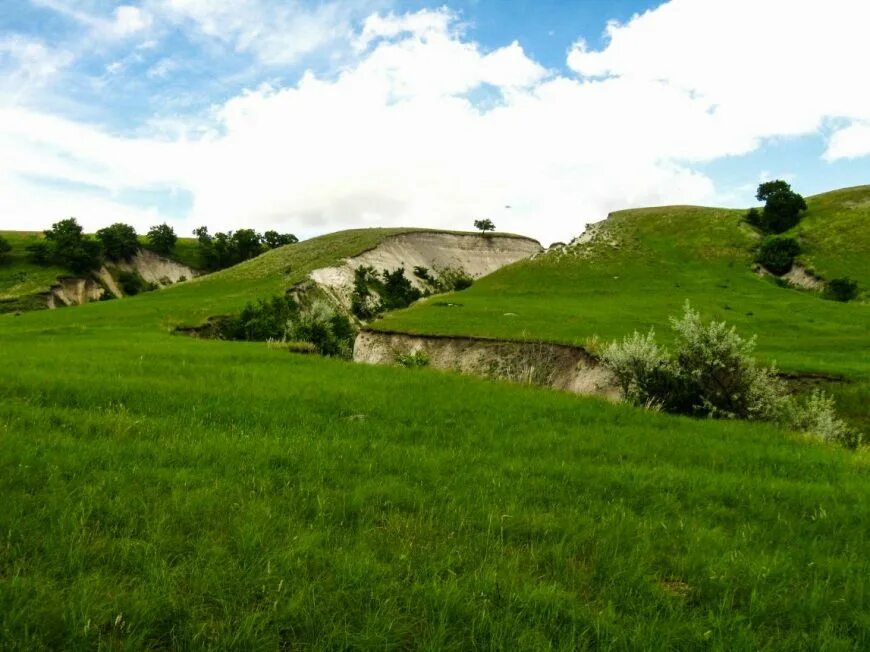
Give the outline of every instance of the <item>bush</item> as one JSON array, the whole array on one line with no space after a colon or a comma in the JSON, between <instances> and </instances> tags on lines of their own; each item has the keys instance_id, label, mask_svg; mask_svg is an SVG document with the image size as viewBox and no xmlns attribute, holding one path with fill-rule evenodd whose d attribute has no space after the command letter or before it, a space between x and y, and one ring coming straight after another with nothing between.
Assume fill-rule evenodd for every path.
<instances>
[{"instance_id":1,"label":"bush","mask_svg":"<svg viewBox=\"0 0 870 652\"><path fill-rule=\"evenodd\" d=\"M139 248L138 236L135 230L132 226L121 223L116 223L97 231L97 236L102 244L103 250L107 258L114 261L129 260L135 255Z\"/></svg>"},{"instance_id":2,"label":"bush","mask_svg":"<svg viewBox=\"0 0 870 652\"><path fill-rule=\"evenodd\" d=\"M423 368L429 366L430 362L430 357L423 351L416 351L409 354L396 354L396 361L398 365L407 368Z\"/></svg>"},{"instance_id":3,"label":"bush","mask_svg":"<svg viewBox=\"0 0 870 652\"><path fill-rule=\"evenodd\" d=\"M39 241L27 246L26 248L28 259L32 263L40 265L44 265L48 264L51 254L49 243L45 241Z\"/></svg>"},{"instance_id":4,"label":"bush","mask_svg":"<svg viewBox=\"0 0 870 652\"><path fill-rule=\"evenodd\" d=\"M122 271L118 273L118 282L124 294L130 296L134 296L140 293L154 290L157 286L146 281L136 272L126 271Z\"/></svg>"},{"instance_id":5,"label":"bush","mask_svg":"<svg viewBox=\"0 0 870 652\"><path fill-rule=\"evenodd\" d=\"M809 433L825 441L840 444L848 448L856 448L862 444L862 437L860 432L851 428L842 420L837 418L834 399L817 389L802 404L795 401L791 404L790 425L797 430Z\"/></svg>"},{"instance_id":6,"label":"bush","mask_svg":"<svg viewBox=\"0 0 870 652\"><path fill-rule=\"evenodd\" d=\"M4 260L7 254L12 251L12 247L9 243L4 237L0 236L0 263Z\"/></svg>"},{"instance_id":7,"label":"bush","mask_svg":"<svg viewBox=\"0 0 870 652\"><path fill-rule=\"evenodd\" d=\"M177 242L177 236L172 227L165 223L153 226L148 231L147 237L151 250L159 254L166 256L170 255L174 249Z\"/></svg>"},{"instance_id":8,"label":"bush","mask_svg":"<svg viewBox=\"0 0 870 652\"><path fill-rule=\"evenodd\" d=\"M846 277L830 280L826 285L824 293L824 297L836 301L847 302L858 297L858 286L857 282Z\"/></svg>"},{"instance_id":9,"label":"bush","mask_svg":"<svg viewBox=\"0 0 870 652\"><path fill-rule=\"evenodd\" d=\"M676 338L674 355L657 346L652 330L646 337L637 333L607 347L602 357L602 364L614 373L624 398L637 405L653 407L669 412L721 418L776 419L782 414L785 391L784 385L775 377L774 370L759 366L751 355L755 339L745 340L723 322L702 323L699 315L687 302L683 318L670 320Z\"/></svg>"},{"instance_id":10,"label":"bush","mask_svg":"<svg viewBox=\"0 0 870 652\"><path fill-rule=\"evenodd\" d=\"M247 304L238 316L223 319L217 328L218 337L233 340L309 343L321 355L351 358L355 331L348 317L336 312L330 304L320 299L298 302L290 296L277 296L270 299Z\"/></svg>"},{"instance_id":11,"label":"bush","mask_svg":"<svg viewBox=\"0 0 870 652\"><path fill-rule=\"evenodd\" d=\"M744 217L745 221L751 225L757 228L761 228L761 215L760 211L756 208L751 208Z\"/></svg>"},{"instance_id":12,"label":"bush","mask_svg":"<svg viewBox=\"0 0 870 652\"><path fill-rule=\"evenodd\" d=\"M757 259L762 266L773 274L780 275L784 274L792 268L795 257L800 254L801 250L799 243L794 238L779 236L768 236L762 242Z\"/></svg>"}]
</instances>

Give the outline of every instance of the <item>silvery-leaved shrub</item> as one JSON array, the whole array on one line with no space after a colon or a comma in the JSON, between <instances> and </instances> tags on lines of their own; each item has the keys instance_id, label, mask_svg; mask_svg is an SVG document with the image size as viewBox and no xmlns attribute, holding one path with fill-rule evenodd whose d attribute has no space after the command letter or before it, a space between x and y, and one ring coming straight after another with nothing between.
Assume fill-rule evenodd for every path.
<instances>
[{"instance_id":1,"label":"silvery-leaved shrub","mask_svg":"<svg viewBox=\"0 0 870 652\"><path fill-rule=\"evenodd\" d=\"M602 364L614 374L624 398L637 405L654 406L668 412L709 416L720 418L777 419L782 413L786 399L784 384L775 376L775 370L758 364L752 356L755 344L754 339L744 340L734 329L721 322L704 323L687 302L682 318L670 320L676 337L674 354L657 345L653 330L646 335L636 333L607 347L601 357Z\"/></svg>"},{"instance_id":2,"label":"silvery-leaved shrub","mask_svg":"<svg viewBox=\"0 0 870 652\"><path fill-rule=\"evenodd\" d=\"M862 444L862 435L858 430L851 428L842 420L837 417L834 398L819 390L814 390L804 402L792 401L790 405L788 425L797 430L809 433L825 441L837 443L849 448L856 448Z\"/></svg>"}]
</instances>

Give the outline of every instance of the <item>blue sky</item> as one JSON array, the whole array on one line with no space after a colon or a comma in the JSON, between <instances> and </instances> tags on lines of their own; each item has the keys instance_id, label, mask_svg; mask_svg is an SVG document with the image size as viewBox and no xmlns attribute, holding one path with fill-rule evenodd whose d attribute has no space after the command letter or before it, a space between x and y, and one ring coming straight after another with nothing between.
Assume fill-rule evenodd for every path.
<instances>
[{"instance_id":1,"label":"blue sky","mask_svg":"<svg viewBox=\"0 0 870 652\"><path fill-rule=\"evenodd\" d=\"M305 236L346 227L401 224L462 228L478 217L491 216L501 228L527 233L546 241L567 239L616 208L674 202L748 206L758 181L782 176L805 194L870 182L870 92L856 87L870 52L860 27L869 20L867 4L856 0L807 1L797 6L784 0L674 0L665 3L634 0L461 0L435 3L418 0L239 0L230 4L199 0L5 0L0 16L0 143L7 154L0 166L0 228L40 228L71 214L91 228L122 219L142 228L167 219L183 233L204 222L215 228L281 228Z\"/></svg>"}]
</instances>

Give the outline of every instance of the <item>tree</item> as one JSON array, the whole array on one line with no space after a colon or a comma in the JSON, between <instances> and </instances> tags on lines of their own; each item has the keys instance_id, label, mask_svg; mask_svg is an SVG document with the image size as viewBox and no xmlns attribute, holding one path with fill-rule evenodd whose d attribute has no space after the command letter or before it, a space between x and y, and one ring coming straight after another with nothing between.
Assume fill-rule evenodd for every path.
<instances>
[{"instance_id":1,"label":"tree","mask_svg":"<svg viewBox=\"0 0 870 652\"><path fill-rule=\"evenodd\" d=\"M150 248L157 253L166 256L172 253L175 247L177 241L177 237L172 227L165 223L153 226L149 230L147 236Z\"/></svg>"},{"instance_id":2,"label":"tree","mask_svg":"<svg viewBox=\"0 0 870 652\"><path fill-rule=\"evenodd\" d=\"M240 229L232 233L231 240L231 257L233 261L229 264L235 264L257 256L263 251L263 243L262 236L252 229Z\"/></svg>"},{"instance_id":3,"label":"tree","mask_svg":"<svg viewBox=\"0 0 870 652\"><path fill-rule=\"evenodd\" d=\"M281 246L297 243L299 238L292 234L281 234L273 230L268 230L263 235L263 241L269 249L274 249Z\"/></svg>"},{"instance_id":4,"label":"tree","mask_svg":"<svg viewBox=\"0 0 870 652\"><path fill-rule=\"evenodd\" d=\"M8 253L13 249L7 240L0 235L0 261L2 261Z\"/></svg>"},{"instance_id":5,"label":"tree","mask_svg":"<svg viewBox=\"0 0 870 652\"><path fill-rule=\"evenodd\" d=\"M139 248L138 236L135 230L132 226L122 223L116 223L97 231L97 236L102 244L106 257L114 261L129 260L135 255Z\"/></svg>"},{"instance_id":6,"label":"tree","mask_svg":"<svg viewBox=\"0 0 870 652\"><path fill-rule=\"evenodd\" d=\"M494 231L496 227L494 223L489 219L483 219L479 220L474 220L474 227L479 230L485 235L487 231Z\"/></svg>"},{"instance_id":7,"label":"tree","mask_svg":"<svg viewBox=\"0 0 870 652\"><path fill-rule=\"evenodd\" d=\"M790 185L782 179L763 183L758 186L756 197L759 201L766 202L761 215L757 218L757 224L761 230L767 233L781 233L793 227L799 222L802 212L807 209L806 202L800 194L793 192ZM747 215L747 220L752 221Z\"/></svg>"},{"instance_id":8,"label":"tree","mask_svg":"<svg viewBox=\"0 0 870 652\"><path fill-rule=\"evenodd\" d=\"M68 218L52 225L52 228L44 232L47 246L47 254L46 261L67 267L76 273L81 274L97 269L102 264L102 252L100 243L84 235L81 227L75 218Z\"/></svg>"}]
</instances>

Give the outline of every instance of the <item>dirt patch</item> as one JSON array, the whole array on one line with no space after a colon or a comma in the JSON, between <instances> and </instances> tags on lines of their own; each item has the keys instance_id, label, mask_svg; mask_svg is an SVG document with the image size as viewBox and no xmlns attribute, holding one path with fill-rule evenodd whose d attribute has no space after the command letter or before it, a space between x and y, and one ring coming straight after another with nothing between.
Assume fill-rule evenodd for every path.
<instances>
[{"instance_id":1,"label":"dirt patch","mask_svg":"<svg viewBox=\"0 0 870 652\"><path fill-rule=\"evenodd\" d=\"M803 267L795 263L791 270L781 277L791 286L814 291L820 291L824 290L825 284L822 280L811 274Z\"/></svg>"},{"instance_id":2,"label":"dirt patch","mask_svg":"<svg viewBox=\"0 0 870 652\"><path fill-rule=\"evenodd\" d=\"M417 232L387 237L376 247L357 256L346 259L342 265L314 270L310 274L310 278L324 289L326 293L346 309L350 309L354 278L354 270L361 266L370 266L379 271L386 269L391 271L403 267L406 271L405 275L416 287L423 289L422 281L413 275L413 267L418 266L434 271L445 269L461 270L475 279L495 271L504 266L529 257L541 251L542 247L537 241L524 238L493 235L483 236L425 232Z\"/></svg>"},{"instance_id":3,"label":"dirt patch","mask_svg":"<svg viewBox=\"0 0 870 652\"><path fill-rule=\"evenodd\" d=\"M362 330L356 338L353 358L355 362L385 365L394 365L400 356L423 356L433 368L527 384L539 385L579 394L605 396L614 400L618 398L618 391L609 373L599 366L597 360L583 348L542 342L504 341L473 338L424 336Z\"/></svg>"}]
</instances>

